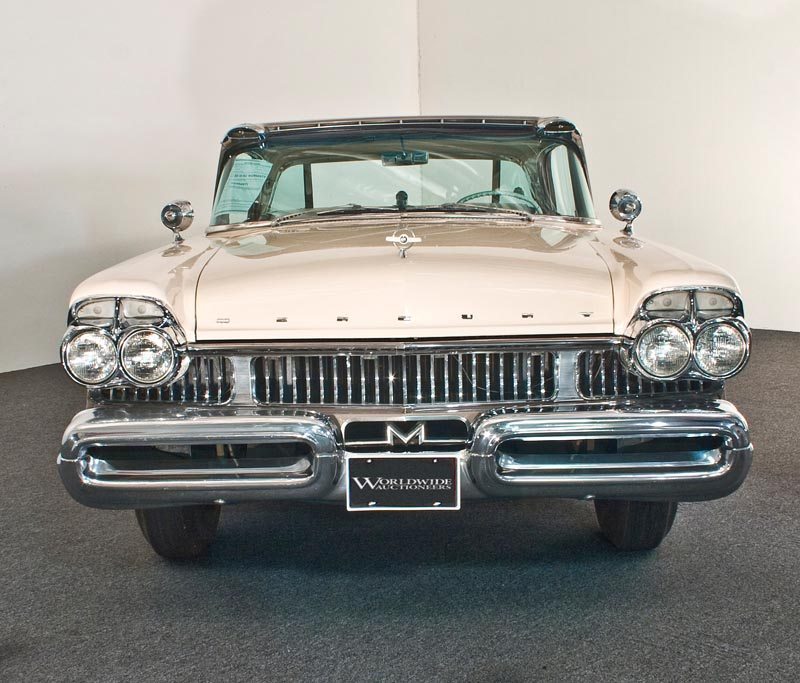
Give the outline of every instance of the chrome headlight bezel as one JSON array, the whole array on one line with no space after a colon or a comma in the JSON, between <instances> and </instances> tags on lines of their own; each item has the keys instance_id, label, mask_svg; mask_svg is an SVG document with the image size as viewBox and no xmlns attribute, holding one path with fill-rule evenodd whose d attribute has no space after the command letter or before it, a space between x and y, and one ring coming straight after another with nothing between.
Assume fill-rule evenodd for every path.
<instances>
[{"instance_id":1,"label":"chrome headlight bezel","mask_svg":"<svg viewBox=\"0 0 800 683\"><path fill-rule=\"evenodd\" d=\"M734 328L743 336L745 346L743 358L735 368L727 373L720 375L711 374L702 369L696 359L696 347L693 353L693 364L699 374L701 374L704 378L721 381L727 379L736 375L745 367L749 360L751 348L751 334L749 328L742 321L725 317L721 317L707 320L700 324L695 332L695 341L705 331L709 328L721 325L726 325Z\"/></svg>"},{"instance_id":2,"label":"chrome headlight bezel","mask_svg":"<svg viewBox=\"0 0 800 683\"><path fill-rule=\"evenodd\" d=\"M625 334L629 341L625 345L623 357L629 370L649 380L659 382L683 379L696 379L716 381L722 381L736 375L746 366L750 355L751 337L749 329L744 320L744 311L741 299L735 291L723 287L701 286L688 286L658 289L649 293L641 300ZM690 362L686 365L682 372L667 378L651 375L639 362L636 352L641 335L653 326L666 323L678 325L688 334L692 346ZM736 369L724 375L713 375L704 371L696 361L696 340L699 334L709 326L725 323L734 327L743 335L746 346L744 357ZM731 305L728 314L711 316L712 310L698 308L698 294L702 294L703 298L716 294L729 301ZM671 294L676 294L682 297L688 296L688 305L684 308L677 307L673 310L648 310L648 303L659 297Z\"/></svg>"},{"instance_id":3,"label":"chrome headlight bezel","mask_svg":"<svg viewBox=\"0 0 800 683\"><path fill-rule=\"evenodd\" d=\"M657 381L672 381L684 375L693 362L694 340L692 333L683 325L672 321L658 320L654 320L642 327L639 331L632 345L630 355L638 375L639 374ZM640 357L639 346L643 336L647 333L659 327L669 328L673 328L679 331L685 337L687 345L687 353L686 360L679 370L674 373L667 375L657 375L649 371L645 366Z\"/></svg>"},{"instance_id":4,"label":"chrome headlight bezel","mask_svg":"<svg viewBox=\"0 0 800 683\"><path fill-rule=\"evenodd\" d=\"M119 371L119 359L115 339L108 331L101 328L90 326L81 326L70 329L63 337L60 349L60 356L62 365L71 379L77 383L91 387L98 387L106 385ZM70 365L68 358L69 352L69 345L77 338L88 333L98 334L106 338L111 344L114 349L113 357L114 359L114 364L109 371L101 380L94 382L90 382L77 376Z\"/></svg>"},{"instance_id":5,"label":"chrome headlight bezel","mask_svg":"<svg viewBox=\"0 0 800 683\"><path fill-rule=\"evenodd\" d=\"M721 317L744 320L744 309L742 301L738 293L728 288L715 286L687 286L685 287L669 287L657 289L650 292L639 302L634 320L670 320L688 323L698 323ZM671 294L689 294L688 309L674 311L675 315L659 315L647 309L648 303L653 300ZM731 312L724 315L716 314L707 316L698 305L698 294L709 295L717 294L731 301L733 306Z\"/></svg>"},{"instance_id":6,"label":"chrome headlight bezel","mask_svg":"<svg viewBox=\"0 0 800 683\"><path fill-rule=\"evenodd\" d=\"M68 316L68 328L61 342L61 361L71 379L84 386L94 389L110 388L122 386L141 388L149 388L171 383L180 378L188 368L191 359L186 353L187 341L184 332L169 308L160 300L150 296L90 297L76 301L70 308ZM166 377L155 382L146 383L135 379L122 370L121 345L134 331L143 329L157 331L169 340L173 354L172 370ZM66 345L74 336L85 330L99 330L110 337L115 345L117 366L115 372L106 380L100 383L90 384L80 380L67 367L65 355ZM103 316L82 316L81 311L96 303ZM140 317L125 314L125 311L142 311L146 314ZM107 315L113 309L113 315Z\"/></svg>"},{"instance_id":7,"label":"chrome headlight bezel","mask_svg":"<svg viewBox=\"0 0 800 683\"><path fill-rule=\"evenodd\" d=\"M117 350L119 370L128 382L141 387L157 386L168 383L174 378L180 366L180 358L176 350L173 340L161 329L151 326L140 326L127 329L119 338L117 342ZM143 333L148 333L157 335L166 341L170 354L169 370L163 376L151 381L146 381L134 376L126 365L124 359L125 350L132 337Z\"/></svg>"}]
</instances>

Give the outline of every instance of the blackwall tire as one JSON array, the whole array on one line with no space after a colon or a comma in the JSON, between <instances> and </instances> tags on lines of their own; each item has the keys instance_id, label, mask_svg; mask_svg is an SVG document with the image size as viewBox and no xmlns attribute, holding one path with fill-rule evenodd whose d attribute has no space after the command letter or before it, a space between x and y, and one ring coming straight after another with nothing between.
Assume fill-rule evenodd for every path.
<instances>
[{"instance_id":1,"label":"blackwall tire","mask_svg":"<svg viewBox=\"0 0 800 683\"><path fill-rule=\"evenodd\" d=\"M595 500L595 510L598 522L602 532L611 543L620 550L633 551L651 550L658 547L673 526L678 506L676 502L658 502L615 500Z\"/></svg>"},{"instance_id":2,"label":"blackwall tire","mask_svg":"<svg viewBox=\"0 0 800 683\"><path fill-rule=\"evenodd\" d=\"M177 560L196 559L206 554L215 538L220 514L220 505L194 505L190 506L144 509L135 510L136 518L143 534L156 553L168 559Z\"/></svg>"}]
</instances>

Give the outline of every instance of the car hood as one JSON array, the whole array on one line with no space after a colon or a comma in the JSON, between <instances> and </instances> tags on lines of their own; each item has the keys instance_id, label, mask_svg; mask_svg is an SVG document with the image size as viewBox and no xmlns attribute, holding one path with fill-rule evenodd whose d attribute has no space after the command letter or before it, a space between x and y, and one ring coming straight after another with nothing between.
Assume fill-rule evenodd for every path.
<instances>
[{"instance_id":1,"label":"car hood","mask_svg":"<svg viewBox=\"0 0 800 683\"><path fill-rule=\"evenodd\" d=\"M591 231L547 224L453 222L412 226L418 240L402 259L399 249L386 238L409 230L396 221L375 226L312 226L251 231L240 236L214 239L220 247L204 268L197 284L196 311L196 337L198 341L229 340L398 338L570 334L608 334L613 332L613 296L608 267L592 245L596 238Z\"/></svg>"}]
</instances>

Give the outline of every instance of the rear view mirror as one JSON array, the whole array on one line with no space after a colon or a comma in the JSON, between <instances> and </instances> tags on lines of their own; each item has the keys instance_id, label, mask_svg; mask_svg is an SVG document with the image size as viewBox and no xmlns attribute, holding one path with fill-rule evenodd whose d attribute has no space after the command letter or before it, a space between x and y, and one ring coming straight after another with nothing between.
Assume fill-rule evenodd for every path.
<instances>
[{"instance_id":1,"label":"rear view mirror","mask_svg":"<svg viewBox=\"0 0 800 683\"><path fill-rule=\"evenodd\" d=\"M385 152L381 154L382 162L383 166L393 166L418 165L427 164L429 155L427 151L404 151L399 151Z\"/></svg>"}]
</instances>

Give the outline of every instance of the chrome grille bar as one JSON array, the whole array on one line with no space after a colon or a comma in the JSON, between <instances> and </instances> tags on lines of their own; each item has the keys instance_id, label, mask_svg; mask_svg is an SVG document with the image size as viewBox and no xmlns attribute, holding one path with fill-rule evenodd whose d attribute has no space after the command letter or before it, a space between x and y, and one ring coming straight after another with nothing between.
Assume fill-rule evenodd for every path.
<instances>
[{"instance_id":1,"label":"chrome grille bar","mask_svg":"<svg viewBox=\"0 0 800 683\"><path fill-rule=\"evenodd\" d=\"M92 390L90 394L93 401L97 403L164 402L182 403L200 405L218 405L226 403L232 397L233 381L233 371L230 359L222 356L197 356L192 358L186 371L182 377L170 384L147 388L140 388L125 386Z\"/></svg>"},{"instance_id":2,"label":"chrome grille bar","mask_svg":"<svg viewBox=\"0 0 800 683\"><path fill-rule=\"evenodd\" d=\"M680 394L705 394L722 391L722 383L695 379L660 382L650 381L627 371L617 346L596 346L570 353L533 346L526 349L523 345L477 349L455 345L446 347L405 349L372 348L325 351L320 348L295 349L236 355L237 362L249 363L253 381L252 396L257 403L284 405L420 405L509 403L517 401L540 402L571 399L606 400ZM221 405L233 397L234 370L231 358L223 355L192 355L188 369L180 379L166 386L143 388L124 386L91 390L90 397L95 403L170 402L198 405ZM236 394L236 401L247 401L251 395L250 378L246 372ZM556 400L556 384L570 384L571 394L561 385ZM562 364L563 377L556 378Z\"/></svg>"},{"instance_id":3,"label":"chrome grille bar","mask_svg":"<svg viewBox=\"0 0 800 683\"><path fill-rule=\"evenodd\" d=\"M345 352L317 357L319 390L315 391L312 369L306 364L299 372L296 363L307 363L309 356L289 354L257 356L253 361L256 401L261 404L410 405L409 399L420 405L447 404L456 400L460 403L490 403L519 401L524 396L532 398L536 387L536 399L546 400L555 396L555 384L553 352L534 350L522 351L498 350L479 353L445 350L436 352L400 353Z\"/></svg>"},{"instance_id":4,"label":"chrome grille bar","mask_svg":"<svg viewBox=\"0 0 800 683\"><path fill-rule=\"evenodd\" d=\"M644 396L653 397L665 394L711 393L722 390L722 383L707 380L685 379L658 382L646 379L628 371L621 358L617 349L598 350L580 352L577 366L579 370L578 389L580 396L586 399L609 399Z\"/></svg>"}]
</instances>

